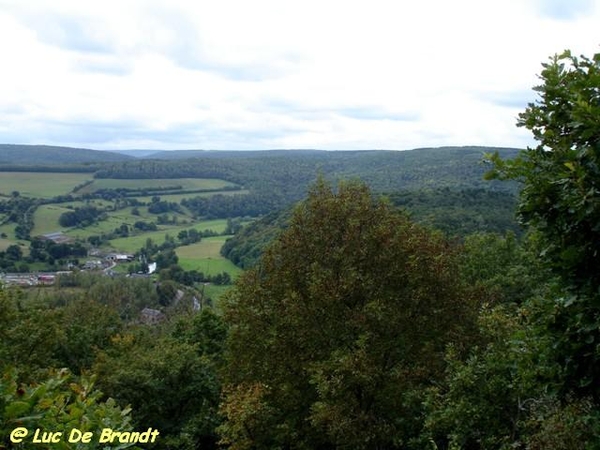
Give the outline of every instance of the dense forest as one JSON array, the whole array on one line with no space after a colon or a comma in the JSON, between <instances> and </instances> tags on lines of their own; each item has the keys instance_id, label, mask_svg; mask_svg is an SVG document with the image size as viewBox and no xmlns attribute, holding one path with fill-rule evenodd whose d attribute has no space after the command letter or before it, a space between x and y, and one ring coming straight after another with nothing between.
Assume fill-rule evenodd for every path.
<instances>
[{"instance_id":1,"label":"dense forest","mask_svg":"<svg viewBox=\"0 0 600 450\"><path fill-rule=\"evenodd\" d=\"M122 162L133 159L131 157L116 153L77 148L62 147L43 145L0 144L0 165L15 165L22 166L26 165L41 166L46 166L84 164L107 162Z\"/></svg>"},{"instance_id":2,"label":"dense forest","mask_svg":"<svg viewBox=\"0 0 600 450\"><path fill-rule=\"evenodd\" d=\"M273 191L285 210L273 211L236 234L224 251L246 269L217 305L203 300L201 284L185 283L173 247L191 238L188 230L158 246L148 239L143 250L160 261L160 278L114 277L75 272L60 275L55 286L21 289L0 288L0 448L45 448L31 442L34 430L67 434L76 428L97 437L88 444L44 434L47 448L265 449L540 450L598 449L600 440L600 202L600 126L600 53L590 59L565 52L542 66L538 99L519 114L518 125L531 131L538 145L519 152L490 151L485 166L449 163L447 174L435 162L442 152L419 150L431 162L420 169L409 164L418 151L398 155L376 153L314 154L246 158L146 161L104 166L99 176L217 176L242 186L256 196ZM14 195L5 214L27 211L27 202ZM451 152L481 158L480 149L456 149ZM151 444L132 431L155 433L157 439ZM108 427L113 441L101 444L97 438ZM202 212L211 206L195 200L188 205ZM229 220L228 228L238 230L242 221ZM517 221L505 220L507 211L515 211ZM258 177L261 165L273 178ZM39 254L54 251L38 242ZM345 165L348 160L361 161L357 166ZM483 179L470 182L475 171Z\"/></svg>"},{"instance_id":3,"label":"dense forest","mask_svg":"<svg viewBox=\"0 0 600 450\"><path fill-rule=\"evenodd\" d=\"M341 179L360 178L377 192L385 192L426 187L481 188L516 192L517 184L492 182L486 183L481 179L487 168L481 163L483 154L497 152L503 157L513 157L518 153L517 149L481 147L443 147L432 149L417 149L410 151L297 151L281 152L275 151L222 153L216 152L210 156L184 159L145 159L116 164L107 164L94 175L100 178L167 178L190 177L221 178L260 192L274 189L287 199L298 200L306 194L306 187L315 180L315 174L320 173L330 180L335 182Z\"/></svg>"},{"instance_id":4,"label":"dense forest","mask_svg":"<svg viewBox=\"0 0 600 450\"><path fill-rule=\"evenodd\" d=\"M461 239L476 232L483 232L503 234L511 232L518 236L523 235L523 229L517 222L515 215L517 197L510 192L492 191L481 189L452 190L447 188L427 189L411 191L400 191L385 196L391 204L405 211L413 221L442 231L447 237ZM222 254L242 268L250 268L257 262L267 245L276 238L278 234L288 226L292 208L286 208L276 212L270 213L246 227L225 243L221 250Z\"/></svg>"}]
</instances>

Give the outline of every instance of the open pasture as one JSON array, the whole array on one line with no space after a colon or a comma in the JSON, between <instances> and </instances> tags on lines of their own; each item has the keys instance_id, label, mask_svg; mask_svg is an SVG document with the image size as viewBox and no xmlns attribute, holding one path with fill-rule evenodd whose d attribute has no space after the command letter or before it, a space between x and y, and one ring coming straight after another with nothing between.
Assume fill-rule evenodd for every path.
<instances>
[{"instance_id":1,"label":"open pasture","mask_svg":"<svg viewBox=\"0 0 600 450\"><path fill-rule=\"evenodd\" d=\"M40 205L36 210L33 217L34 223L34 227L31 233L31 236L37 236L59 231L63 231L63 227L60 226L59 219L60 215L71 210L62 205L56 204Z\"/></svg>"},{"instance_id":2,"label":"open pasture","mask_svg":"<svg viewBox=\"0 0 600 450\"><path fill-rule=\"evenodd\" d=\"M28 254L29 242L24 240L17 239L15 235L14 230L16 225L13 223L7 223L9 224L0 225L0 235L4 234L7 237L0 237L0 251L4 251L8 247L15 244L20 245L22 249L24 254Z\"/></svg>"},{"instance_id":3,"label":"open pasture","mask_svg":"<svg viewBox=\"0 0 600 450\"><path fill-rule=\"evenodd\" d=\"M50 198L55 196L68 194L77 186L91 179L92 175L88 173L62 173L40 172L0 172L0 192L4 195L10 195L13 191L17 191L23 196L41 198Z\"/></svg>"},{"instance_id":4,"label":"open pasture","mask_svg":"<svg viewBox=\"0 0 600 450\"><path fill-rule=\"evenodd\" d=\"M159 226L162 228L159 231L147 232L125 238L118 238L110 241L112 247L117 250L130 253L135 252L145 245L148 238L152 239L157 244L161 244L164 240L166 233L176 239L178 234L181 230L188 230L193 228L199 231L210 229L218 233L223 232L227 225L226 219L218 219L216 220L208 220L186 225L168 226ZM213 238L204 238L208 240Z\"/></svg>"},{"instance_id":5,"label":"open pasture","mask_svg":"<svg viewBox=\"0 0 600 450\"><path fill-rule=\"evenodd\" d=\"M244 195L250 192L247 190L225 190L221 191L217 190L218 191L202 192L196 192L181 194L157 194L161 200L170 202L174 202L179 203L183 199L198 197L209 197L220 194L223 195ZM152 196L135 196L140 202L149 203L151 202Z\"/></svg>"},{"instance_id":6,"label":"open pasture","mask_svg":"<svg viewBox=\"0 0 600 450\"><path fill-rule=\"evenodd\" d=\"M217 190L235 186L233 183L223 180L218 179L186 178L178 178L174 179L96 179L90 184L78 191L79 194L93 193L99 190L106 189L153 190L168 190L174 192L184 190Z\"/></svg>"},{"instance_id":7,"label":"open pasture","mask_svg":"<svg viewBox=\"0 0 600 450\"><path fill-rule=\"evenodd\" d=\"M60 215L77 207L82 207L87 204L103 209L111 205L111 202L100 200L92 200L88 202L76 201L67 203L42 205L37 208L34 217L34 226L31 235L36 236L59 231L66 231L59 223ZM70 230L69 235L75 237L79 234L85 237L102 232L112 231L115 227L120 225L123 222L119 222L114 226L118 219L110 220L110 213L109 218L110 225L102 222L96 225L90 227L89 233L81 229Z\"/></svg>"},{"instance_id":8,"label":"open pasture","mask_svg":"<svg viewBox=\"0 0 600 450\"><path fill-rule=\"evenodd\" d=\"M220 250L225 240L232 236L216 236L214 237L204 238L201 242L186 246L181 246L176 249L176 253L179 259L179 265L186 270L196 270L208 275L214 275L223 272L228 272L234 279L243 271L232 263L232 262L220 255Z\"/></svg>"}]
</instances>

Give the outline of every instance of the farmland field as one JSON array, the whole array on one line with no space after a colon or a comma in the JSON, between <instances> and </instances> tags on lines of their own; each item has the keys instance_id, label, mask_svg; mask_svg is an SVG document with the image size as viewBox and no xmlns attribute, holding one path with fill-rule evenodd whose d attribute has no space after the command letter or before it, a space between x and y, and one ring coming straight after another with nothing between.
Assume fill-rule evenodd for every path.
<instances>
[{"instance_id":1,"label":"farmland field","mask_svg":"<svg viewBox=\"0 0 600 450\"><path fill-rule=\"evenodd\" d=\"M59 219L60 215L71 210L67 207L81 207L85 205L85 202L71 202L62 204L54 204L42 205L37 208L34 217L34 227L31 233L32 237L58 231L66 231L59 223ZM72 229L67 233L73 237L80 236L86 237L90 235L98 234L114 230L114 228L120 226L123 221L118 219L111 220L109 212L109 219L105 222L100 222L96 225L91 226L84 229ZM88 204L102 209L111 203L110 202L99 200L92 200Z\"/></svg>"},{"instance_id":2,"label":"farmland field","mask_svg":"<svg viewBox=\"0 0 600 450\"><path fill-rule=\"evenodd\" d=\"M59 219L60 215L70 210L61 205L51 204L48 205L42 205L37 208L33 218L34 222L34 227L31 233L31 236L37 236L63 230L59 223Z\"/></svg>"},{"instance_id":3,"label":"farmland field","mask_svg":"<svg viewBox=\"0 0 600 450\"><path fill-rule=\"evenodd\" d=\"M30 172L0 172L0 194L9 195L14 191L18 191L22 196L42 198L49 198L70 193L76 186L92 178L91 174L87 173L64 173Z\"/></svg>"},{"instance_id":4,"label":"farmland field","mask_svg":"<svg viewBox=\"0 0 600 450\"><path fill-rule=\"evenodd\" d=\"M161 230L153 232L149 232L125 238L120 238L110 241L112 247L120 251L133 253L145 245L147 239L151 238L155 243L159 244L164 241L165 233L176 238L179 231L186 230L193 228L197 230L202 231L206 229L210 229L218 233L223 232L227 225L226 219L217 219L198 222L193 224L173 226L164 226ZM72 233L66 233L70 235Z\"/></svg>"},{"instance_id":5,"label":"farmland field","mask_svg":"<svg viewBox=\"0 0 600 450\"><path fill-rule=\"evenodd\" d=\"M186 198L201 197L208 197L213 196L218 194L225 195L239 195L248 194L249 190L224 190L226 191L221 191L199 192L183 194L157 194L162 200L171 202L175 202L179 203L182 199ZM151 202L152 196L135 196L140 202L149 203Z\"/></svg>"},{"instance_id":6,"label":"farmland field","mask_svg":"<svg viewBox=\"0 0 600 450\"><path fill-rule=\"evenodd\" d=\"M125 189L140 190L144 189L153 190L168 189L173 191L186 190L217 190L229 187L233 187L237 185L224 180L216 179L176 178L178 179L96 179L89 185L78 191L79 194L92 193L102 189Z\"/></svg>"},{"instance_id":7,"label":"farmland field","mask_svg":"<svg viewBox=\"0 0 600 450\"><path fill-rule=\"evenodd\" d=\"M232 236L216 236L216 237L203 238L201 242L192 245L177 247L176 252L179 259L179 265L185 270L197 270L208 275L213 275L223 272L228 272L234 279L243 271L232 263L232 262L220 255L220 250L225 240Z\"/></svg>"},{"instance_id":8,"label":"farmland field","mask_svg":"<svg viewBox=\"0 0 600 450\"><path fill-rule=\"evenodd\" d=\"M13 223L9 223L0 226L0 234L4 233L8 237L4 238L0 238L0 251L4 250L9 246L15 244L22 244L28 247L29 243L23 240L18 240L15 235L14 230L16 225Z\"/></svg>"}]
</instances>

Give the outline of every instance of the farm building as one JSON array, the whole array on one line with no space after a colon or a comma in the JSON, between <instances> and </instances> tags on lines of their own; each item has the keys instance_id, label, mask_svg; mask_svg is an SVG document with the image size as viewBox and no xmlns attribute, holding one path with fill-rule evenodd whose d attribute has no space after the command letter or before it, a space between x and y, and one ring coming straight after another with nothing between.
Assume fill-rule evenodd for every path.
<instances>
[{"instance_id":1,"label":"farm building","mask_svg":"<svg viewBox=\"0 0 600 450\"><path fill-rule=\"evenodd\" d=\"M87 270L100 269L104 267L103 261L99 260L89 260L87 261L86 261L83 267L83 269Z\"/></svg>"},{"instance_id":2,"label":"farm building","mask_svg":"<svg viewBox=\"0 0 600 450\"><path fill-rule=\"evenodd\" d=\"M57 244L70 243L73 239L70 237L65 235L61 232L52 232L54 233L50 233L39 236L40 240L48 240L52 241Z\"/></svg>"},{"instance_id":3,"label":"farm building","mask_svg":"<svg viewBox=\"0 0 600 450\"><path fill-rule=\"evenodd\" d=\"M127 254L110 254L106 256L106 260L117 262L129 262L133 261L134 257L133 255Z\"/></svg>"}]
</instances>

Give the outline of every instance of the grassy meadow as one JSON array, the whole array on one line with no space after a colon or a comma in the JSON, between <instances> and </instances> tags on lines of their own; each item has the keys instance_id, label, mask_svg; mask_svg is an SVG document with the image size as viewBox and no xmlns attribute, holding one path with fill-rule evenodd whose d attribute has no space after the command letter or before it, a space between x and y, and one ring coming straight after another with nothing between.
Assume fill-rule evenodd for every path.
<instances>
[{"instance_id":1,"label":"grassy meadow","mask_svg":"<svg viewBox=\"0 0 600 450\"><path fill-rule=\"evenodd\" d=\"M216 190L218 191L203 192L199 192L183 194L162 194L162 193L158 195L162 200L170 202L175 202L179 203L183 199L191 198L196 197L208 197L220 194L221 195L241 195L246 194L250 191L246 190L226 190L222 191ZM147 203L151 203L152 196L136 196L136 198L142 202Z\"/></svg>"},{"instance_id":2,"label":"grassy meadow","mask_svg":"<svg viewBox=\"0 0 600 450\"><path fill-rule=\"evenodd\" d=\"M4 234L7 238L0 237L0 251L4 251L9 245L17 244L21 246L24 254L28 254L29 242L22 240L16 238L14 230L16 225L13 223L7 223L9 224L0 225L0 235Z\"/></svg>"},{"instance_id":3,"label":"grassy meadow","mask_svg":"<svg viewBox=\"0 0 600 450\"><path fill-rule=\"evenodd\" d=\"M96 179L90 184L77 191L80 194L92 193L104 189L122 189L141 190L145 189L152 190L168 190L172 191L187 190L218 190L237 185L221 179L187 178L179 178L175 179Z\"/></svg>"},{"instance_id":4,"label":"grassy meadow","mask_svg":"<svg viewBox=\"0 0 600 450\"><path fill-rule=\"evenodd\" d=\"M155 243L159 244L163 242L166 234L176 238L178 233L183 230L188 230L192 228L201 231L209 229L219 233L223 232L227 225L227 221L223 219L196 222L192 224L172 226L161 226L159 231L147 232L125 238L118 238L110 241L112 247L116 250L129 253L132 253L144 246L148 238L152 239Z\"/></svg>"},{"instance_id":5,"label":"grassy meadow","mask_svg":"<svg viewBox=\"0 0 600 450\"><path fill-rule=\"evenodd\" d=\"M247 193L247 190L226 190L237 185L221 179L193 178L163 179L94 179L90 173L64 173L42 172L0 172L0 197L9 198L13 191L18 191L22 196L40 198L51 198L61 195L72 194L75 187L91 180L91 183L77 191L74 195L80 195L92 193L104 189L111 189L154 190L167 189L171 192L165 195L169 200L178 202L182 199L197 196L208 196L218 194L230 195ZM140 201L150 202L152 196L139 196ZM182 190L191 191L211 191L187 194L177 193Z\"/></svg>"},{"instance_id":6,"label":"grassy meadow","mask_svg":"<svg viewBox=\"0 0 600 450\"><path fill-rule=\"evenodd\" d=\"M92 179L92 175L88 173L59 173L37 172L0 172L0 193L4 195L9 195L14 191L18 191L23 196L41 198L50 198L55 196L68 194L78 185Z\"/></svg>"},{"instance_id":7,"label":"grassy meadow","mask_svg":"<svg viewBox=\"0 0 600 450\"><path fill-rule=\"evenodd\" d=\"M47 205L42 205L37 208L34 214L34 227L31 233L31 236L37 236L54 232L61 231L61 227L59 223L59 218L61 214L69 211L69 209L62 205L54 204Z\"/></svg>"},{"instance_id":8,"label":"grassy meadow","mask_svg":"<svg viewBox=\"0 0 600 450\"><path fill-rule=\"evenodd\" d=\"M213 275L223 272L228 272L234 279L243 271L228 260L220 255L220 250L225 240L232 236L217 236L213 237L203 238L201 242L186 246L181 246L176 249L176 253L179 259L179 265L185 270L197 270L208 275Z\"/></svg>"}]
</instances>

